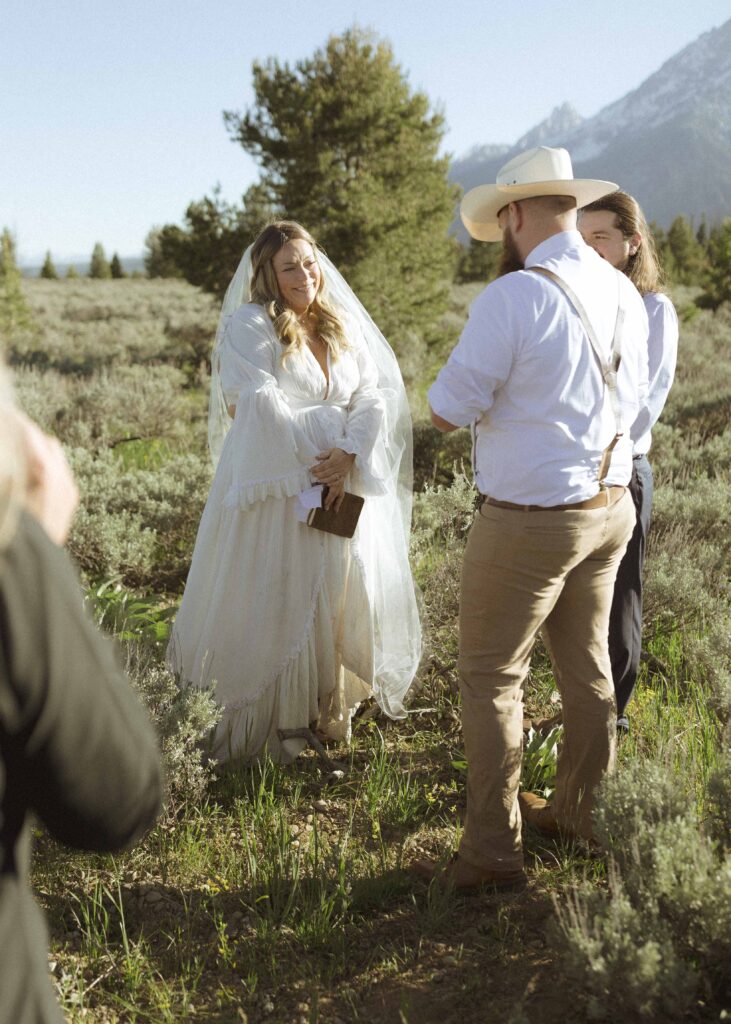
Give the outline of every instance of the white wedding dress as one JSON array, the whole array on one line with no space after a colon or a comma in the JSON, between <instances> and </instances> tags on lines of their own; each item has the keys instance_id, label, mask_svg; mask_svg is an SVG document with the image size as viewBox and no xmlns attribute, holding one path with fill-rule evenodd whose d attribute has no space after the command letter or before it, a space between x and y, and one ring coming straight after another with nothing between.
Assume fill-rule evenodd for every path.
<instances>
[{"instance_id":1,"label":"white wedding dress","mask_svg":"<svg viewBox=\"0 0 731 1024\"><path fill-rule=\"evenodd\" d=\"M213 739L212 755L219 761L259 755L264 749L277 760L290 761L304 746L303 740L280 741L276 730L305 727L314 722L331 738L349 738L352 711L371 694L392 718L404 717L403 699L415 675L420 655L420 633L414 587L408 563L408 542L393 480L389 480L387 406L368 347L352 328L346 352L328 360L329 381L308 347L282 358L284 350L263 307L245 303L228 319L214 355L226 404L237 408L226 437L200 526L183 599L173 627L168 656L182 683L211 689L224 714ZM334 446L357 455L345 487L366 497L363 511L352 541L315 530L298 519L298 494L314 483L309 471L318 453Z\"/></svg>"}]
</instances>

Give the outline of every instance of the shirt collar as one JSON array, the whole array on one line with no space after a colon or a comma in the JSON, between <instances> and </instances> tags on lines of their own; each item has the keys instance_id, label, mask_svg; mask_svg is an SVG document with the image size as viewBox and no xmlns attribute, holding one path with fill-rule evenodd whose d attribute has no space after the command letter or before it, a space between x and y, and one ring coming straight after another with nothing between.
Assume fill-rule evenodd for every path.
<instances>
[{"instance_id":1,"label":"shirt collar","mask_svg":"<svg viewBox=\"0 0 731 1024\"><path fill-rule=\"evenodd\" d=\"M529 253L525 261L525 266L529 267L543 262L559 255L567 250L586 245L581 234L577 229L557 233L544 240Z\"/></svg>"}]
</instances>

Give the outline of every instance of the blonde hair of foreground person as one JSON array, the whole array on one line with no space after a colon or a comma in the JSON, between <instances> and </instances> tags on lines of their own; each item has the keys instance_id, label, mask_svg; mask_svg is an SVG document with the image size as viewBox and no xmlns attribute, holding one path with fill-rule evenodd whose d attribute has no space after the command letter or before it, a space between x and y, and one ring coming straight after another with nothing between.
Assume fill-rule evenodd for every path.
<instances>
[{"instance_id":1,"label":"blonde hair of foreground person","mask_svg":"<svg viewBox=\"0 0 731 1024\"><path fill-rule=\"evenodd\" d=\"M13 536L18 513L26 488L26 477L27 473L22 440L21 424L14 407L10 377L2 357L0 357L0 549L4 548Z\"/></svg>"}]
</instances>

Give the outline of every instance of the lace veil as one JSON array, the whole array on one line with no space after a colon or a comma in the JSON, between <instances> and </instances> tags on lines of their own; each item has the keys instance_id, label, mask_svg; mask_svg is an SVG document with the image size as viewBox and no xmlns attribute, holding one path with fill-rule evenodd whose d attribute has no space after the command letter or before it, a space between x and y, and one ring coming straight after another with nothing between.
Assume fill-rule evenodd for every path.
<instances>
[{"instance_id":1,"label":"lace veil","mask_svg":"<svg viewBox=\"0 0 731 1024\"><path fill-rule=\"evenodd\" d=\"M362 337L378 370L378 387L385 409L381 439L387 465L379 467L384 474L386 486L397 499L404 536L407 542L410 533L413 480L413 458L411 418L402 376L394 353L383 335L336 267L322 251L317 249L316 254L324 279L323 295L342 317L348 327ZM218 461L225 437L231 424L222 388L218 352L228 321L242 304L249 302L252 270L251 253L253 246L248 246L224 296L211 362L212 368L208 431L209 447L214 468Z\"/></svg>"}]
</instances>

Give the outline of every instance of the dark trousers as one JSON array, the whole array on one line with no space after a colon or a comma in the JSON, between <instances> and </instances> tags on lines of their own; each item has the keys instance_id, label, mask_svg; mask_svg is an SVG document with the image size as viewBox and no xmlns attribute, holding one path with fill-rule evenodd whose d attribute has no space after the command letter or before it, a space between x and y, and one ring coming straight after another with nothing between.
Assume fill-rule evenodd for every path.
<instances>
[{"instance_id":1,"label":"dark trousers","mask_svg":"<svg viewBox=\"0 0 731 1024\"><path fill-rule=\"evenodd\" d=\"M636 684L640 662L642 631L642 574L646 544L650 523L653 493L653 476L650 464L646 456L641 456L633 460L633 470L629 488L636 509L637 519L633 533L619 567L610 615L609 636L609 650L616 697L618 719L623 718Z\"/></svg>"}]
</instances>

